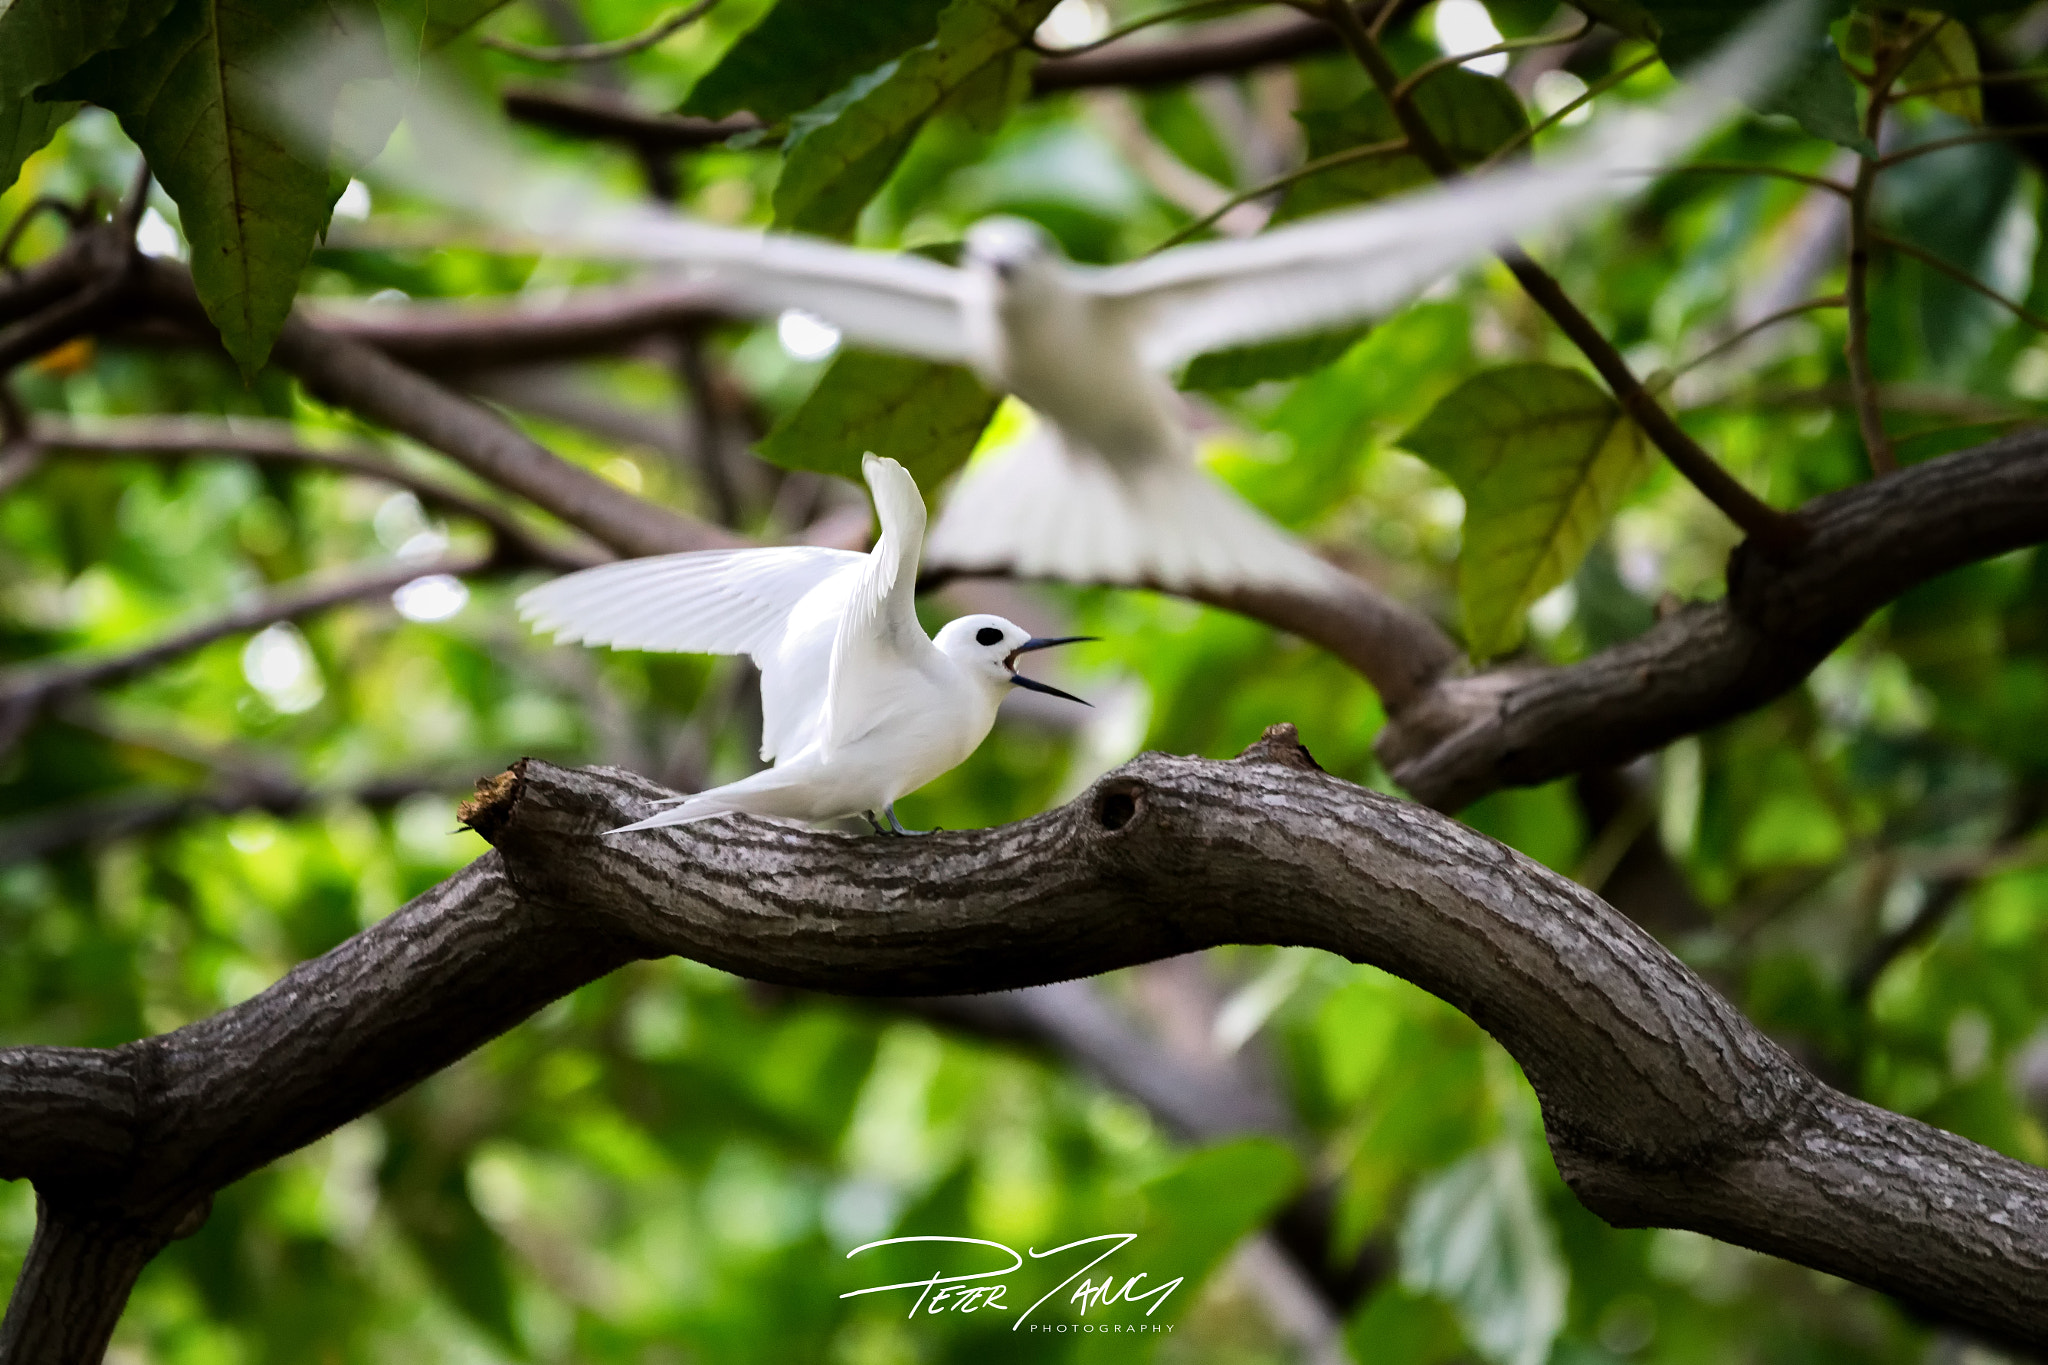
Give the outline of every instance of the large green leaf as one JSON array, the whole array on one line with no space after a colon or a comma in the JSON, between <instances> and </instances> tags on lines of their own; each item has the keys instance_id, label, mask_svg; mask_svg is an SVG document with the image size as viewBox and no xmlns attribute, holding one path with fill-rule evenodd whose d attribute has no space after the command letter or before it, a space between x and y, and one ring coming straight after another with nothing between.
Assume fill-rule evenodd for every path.
<instances>
[{"instance_id":1,"label":"large green leaf","mask_svg":"<svg viewBox=\"0 0 2048 1365\"><path fill-rule=\"evenodd\" d=\"M0 0L0 191L12 186L27 158L49 142L50 137L80 107L74 101L36 99L34 90L66 74L99 52L144 38L172 7L170 0Z\"/></svg>"},{"instance_id":2,"label":"large green leaf","mask_svg":"<svg viewBox=\"0 0 2048 1365\"><path fill-rule=\"evenodd\" d=\"M859 481L862 454L869 451L898 460L928 489L965 462L1000 400L970 370L918 359L849 349L838 353L809 397L762 441L757 452L780 467L838 474Z\"/></svg>"},{"instance_id":3,"label":"large green leaf","mask_svg":"<svg viewBox=\"0 0 2048 1365\"><path fill-rule=\"evenodd\" d=\"M96 57L44 92L57 97L88 100L114 112L180 210L200 299L229 352L247 373L261 367L292 303L300 273L328 219L335 191L326 168L304 158L273 126L268 110L285 96L267 87L264 60L284 42L301 36L317 18L333 18L327 0L180 0L170 15L141 42Z\"/></svg>"},{"instance_id":4,"label":"large green leaf","mask_svg":"<svg viewBox=\"0 0 2048 1365\"><path fill-rule=\"evenodd\" d=\"M682 112L716 119L744 109L773 122L816 104L858 77L933 39L945 0L903 0L899 3L846 4L841 0L779 0L755 26L743 34L693 87L682 106Z\"/></svg>"},{"instance_id":5,"label":"large green leaf","mask_svg":"<svg viewBox=\"0 0 2048 1365\"><path fill-rule=\"evenodd\" d=\"M1453 480L1466 499L1460 571L1460 599L1468 647L1476 659L1507 652L1519 642L1528 605L1570 576L1642 466L1644 453L1640 434L1607 393L1578 371L1540 364L1518 364L1479 374L1449 394L1400 442Z\"/></svg>"},{"instance_id":6,"label":"large green leaf","mask_svg":"<svg viewBox=\"0 0 2048 1365\"><path fill-rule=\"evenodd\" d=\"M0 103L64 76L100 52L134 43L147 36L172 8L173 0L17 0L0 4Z\"/></svg>"},{"instance_id":7,"label":"large green leaf","mask_svg":"<svg viewBox=\"0 0 2048 1365\"><path fill-rule=\"evenodd\" d=\"M1526 113L1518 97L1500 80L1452 66L1428 78L1414 91L1415 107L1457 164L1469 166L1486 158L1528 127ZM1414 156L1380 156L1342 165L1306 178L1290 187L1273 219L1277 222L1360 202L1378 199L1433 181L1434 177ZM1395 141L1403 134L1383 96L1371 90L1351 104L1334 109L1304 111L1296 115L1307 135L1309 157L1315 160L1354 148Z\"/></svg>"},{"instance_id":8,"label":"large green leaf","mask_svg":"<svg viewBox=\"0 0 2048 1365\"><path fill-rule=\"evenodd\" d=\"M27 158L47 144L57 129L73 115L80 106L73 102L50 102L24 96L11 100L0 98L0 192L14 185Z\"/></svg>"},{"instance_id":9,"label":"large green leaf","mask_svg":"<svg viewBox=\"0 0 2048 1365\"><path fill-rule=\"evenodd\" d=\"M773 199L776 225L840 237L849 236L861 210L888 177L924 121L956 101L970 121L984 128L998 122L1028 87L1029 54L1021 44L1052 8L1055 0L953 0L939 17L935 39L862 78L794 125Z\"/></svg>"}]
</instances>

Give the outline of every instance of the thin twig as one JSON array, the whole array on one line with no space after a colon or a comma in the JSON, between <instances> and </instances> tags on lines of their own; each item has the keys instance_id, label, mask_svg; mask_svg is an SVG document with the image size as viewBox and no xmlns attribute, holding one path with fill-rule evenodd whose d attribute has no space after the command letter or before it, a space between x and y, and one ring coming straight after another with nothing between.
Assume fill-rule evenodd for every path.
<instances>
[{"instance_id":1,"label":"thin twig","mask_svg":"<svg viewBox=\"0 0 2048 1365\"><path fill-rule=\"evenodd\" d=\"M287 423L223 421L184 415L174 417L103 419L81 424L47 416L35 417L29 430L35 444L47 454L111 459L228 456L269 464L316 468L374 480L412 492L425 504L476 520L493 534L501 561L568 570L601 562L606 556L591 545L561 545L542 538L504 509L393 463L373 446L328 451L306 446Z\"/></svg>"},{"instance_id":2,"label":"thin twig","mask_svg":"<svg viewBox=\"0 0 2048 1365\"><path fill-rule=\"evenodd\" d=\"M1691 173L1765 176L1788 180L1846 197L1853 195L1853 187L1823 176L1796 171L1763 163L1707 161L1689 163L1669 168L1663 174L1684 174Z\"/></svg>"},{"instance_id":3,"label":"thin twig","mask_svg":"<svg viewBox=\"0 0 2048 1365\"><path fill-rule=\"evenodd\" d=\"M1585 37L1597 25L1595 19L1588 16L1580 27L1570 32L1532 35L1524 38L1504 40L1484 48L1455 54L1448 54L1425 63L1407 76L1395 87L1392 98L1404 100L1422 83L1439 71L1485 57L1530 49L1574 43Z\"/></svg>"},{"instance_id":4,"label":"thin twig","mask_svg":"<svg viewBox=\"0 0 2048 1365\"><path fill-rule=\"evenodd\" d=\"M1178 230L1152 248L1150 254L1169 248L1214 225L1233 208L1287 187L1308 177L1340 166L1383 156L1398 155L1409 150L1409 143L1403 138L1341 150L1309 162L1291 171L1229 197L1209 213Z\"/></svg>"},{"instance_id":5,"label":"thin twig","mask_svg":"<svg viewBox=\"0 0 2048 1365\"><path fill-rule=\"evenodd\" d=\"M664 17L642 33L622 39L555 46L536 46L488 35L478 38L482 45L527 60L550 63L576 63L601 62L632 55L656 45L678 31L704 17L718 4L720 0L699 0L694 4Z\"/></svg>"},{"instance_id":6,"label":"thin twig","mask_svg":"<svg viewBox=\"0 0 2048 1365\"><path fill-rule=\"evenodd\" d=\"M1846 301L1842 295L1831 295L1801 302L1776 311L1746 326L1670 371L1651 387L1659 391L1668 389L1677 378L1748 340L1759 333L1786 320L1814 311L1845 307Z\"/></svg>"},{"instance_id":7,"label":"thin twig","mask_svg":"<svg viewBox=\"0 0 2048 1365\"><path fill-rule=\"evenodd\" d=\"M1917 260L2007 310L2036 329L2048 332L2048 319L1998 292L1965 271L1925 249L1880 231L1873 230L1870 235L1872 241Z\"/></svg>"},{"instance_id":8,"label":"thin twig","mask_svg":"<svg viewBox=\"0 0 2048 1365\"><path fill-rule=\"evenodd\" d=\"M1070 58L1090 53L1119 41L1125 37L1160 24L1215 9L1240 7L1244 0L1191 0L1193 2L1145 15L1112 29L1101 37L1082 44L1065 48L1049 48L1038 43L1034 34L1025 36L1023 46L1042 57L1050 59Z\"/></svg>"},{"instance_id":9,"label":"thin twig","mask_svg":"<svg viewBox=\"0 0 2048 1365\"><path fill-rule=\"evenodd\" d=\"M1484 172L1542 133L1560 124L1572 114L1599 96L1618 86L1634 75L1661 60L1656 52L1652 52L1590 85L1578 95L1543 119L1519 132L1474 167L1473 174Z\"/></svg>"},{"instance_id":10,"label":"thin twig","mask_svg":"<svg viewBox=\"0 0 2048 1365\"><path fill-rule=\"evenodd\" d=\"M2032 69L2021 71L1995 72L1928 82L1895 90L1892 97L1894 102L1908 98L1923 97L1952 90L1974 88L1983 86L2048 81L2048 69Z\"/></svg>"},{"instance_id":11,"label":"thin twig","mask_svg":"<svg viewBox=\"0 0 2048 1365\"><path fill-rule=\"evenodd\" d=\"M1914 145L1879 158L1876 164L1880 170L1888 170L1904 162L1926 155L1960 146L2012 138L2028 137L2048 134L2048 123L2037 123L2004 128L1989 128Z\"/></svg>"}]
</instances>

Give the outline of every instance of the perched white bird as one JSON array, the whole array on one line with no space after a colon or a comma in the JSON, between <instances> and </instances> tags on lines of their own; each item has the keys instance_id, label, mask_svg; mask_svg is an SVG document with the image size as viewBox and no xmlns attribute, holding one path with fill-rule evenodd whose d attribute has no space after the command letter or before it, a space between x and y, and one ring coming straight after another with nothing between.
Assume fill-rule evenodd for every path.
<instances>
[{"instance_id":1,"label":"perched white bird","mask_svg":"<svg viewBox=\"0 0 2048 1365\"><path fill-rule=\"evenodd\" d=\"M989 219L970 230L958 268L915 255L862 250L818 239L720 227L620 197L518 158L501 137L423 88L412 108L416 153L388 164L413 188L554 249L682 264L721 283L736 306L769 316L797 308L823 318L854 343L974 368L987 382L1024 400L1046 423L1013 447L965 470L928 547L930 567L1173 588L1315 583L1331 569L1201 468L1169 374L1199 354L1386 315L1446 274L1516 241L1587 215L1699 141L1744 99L1768 88L1802 46L1796 36L1808 5L1789 0L1768 11L1660 106L1623 109L1598 118L1568 153L1487 172L1376 204L1328 213L1245 239L1182 246L1124 265L1098 269L1069 264L1030 223Z\"/></svg>"},{"instance_id":2,"label":"perched white bird","mask_svg":"<svg viewBox=\"0 0 2048 1365\"><path fill-rule=\"evenodd\" d=\"M561 577L521 595L521 614L559 641L658 651L747 654L760 669L763 719L761 757L775 766L741 780L678 800L673 808L611 833L686 823L735 812L817 822L861 813L878 829L903 830L893 802L967 759L991 730L1001 700L1014 685L1079 702L1080 698L1015 672L1018 655L1091 637L1036 638L1002 616L965 615L927 638L914 613L914 591L927 513L914 480L898 462L868 454L862 463L882 529L870 554L803 546L675 554L603 565Z\"/></svg>"}]
</instances>

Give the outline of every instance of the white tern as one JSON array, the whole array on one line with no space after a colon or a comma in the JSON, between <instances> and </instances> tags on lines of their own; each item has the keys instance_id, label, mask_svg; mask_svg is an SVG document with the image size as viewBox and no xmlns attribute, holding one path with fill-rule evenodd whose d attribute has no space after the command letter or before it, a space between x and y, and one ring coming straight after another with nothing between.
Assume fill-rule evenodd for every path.
<instances>
[{"instance_id":1,"label":"white tern","mask_svg":"<svg viewBox=\"0 0 2048 1365\"><path fill-rule=\"evenodd\" d=\"M824 319L856 344L972 367L989 384L1019 397L1046 420L1031 436L965 469L933 533L927 559L932 568L1166 587L1314 584L1331 569L1200 467L1170 374L1197 355L1384 316L1447 274L1516 241L1584 217L1705 137L1742 100L1767 89L1802 47L1798 32L1809 4L1776 4L1658 106L1619 109L1598 119L1565 154L1512 164L1376 204L1323 214L1248 238L1180 246L1127 264L1098 269L1068 263L1035 226L1013 219L984 220L968 232L961 264L702 223L520 159L502 137L423 87L413 103L414 155L387 163L414 191L486 217L513 234L555 249L681 264L720 283L734 306L766 316L797 308Z\"/></svg>"},{"instance_id":2,"label":"white tern","mask_svg":"<svg viewBox=\"0 0 2048 1365\"><path fill-rule=\"evenodd\" d=\"M1074 696L1014 671L1019 654L1092 637L1036 638L1003 617L980 614L955 619L929 638L917 621L913 600L927 513L914 479L897 461L868 454L862 462L881 528L870 554L803 546L673 554L602 565L553 580L520 596L521 614L559 641L648 650L750 655L761 673L762 758L775 766L735 782L680 799L669 809L612 833L693 822L732 812L817 822L861 814L877 828L905 834L893 802L963 762L987 736L1003 698L1014 685L1079 702Z\"/></svg>"}]
</instances>

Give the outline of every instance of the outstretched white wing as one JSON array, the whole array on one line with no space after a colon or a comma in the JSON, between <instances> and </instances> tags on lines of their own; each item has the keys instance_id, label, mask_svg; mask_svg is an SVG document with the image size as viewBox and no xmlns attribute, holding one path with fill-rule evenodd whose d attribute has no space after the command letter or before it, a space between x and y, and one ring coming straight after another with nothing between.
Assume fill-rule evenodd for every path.
<instances>
[{"instance_id":1,"label":"outstretched white wing","mask_svg":"<svg viewBox=\"0 0 2048 1365\"><path fill-rule=\"evenodd\" d=\"M880 534L858 578L852 580L832 651L826 717L822 735L827 752L858 738L862 730L887 714L888 684L902 669L917 667L920 652L932 648L915 615L915 583L926 524L926 509L914 479L898 462L867 453L862 468L875 502Z\"/></svg>"},{"instance_id":2,"label":"outstretched white wing","mask_svg":"<svg viewBox=\"0 0 2048 1365\"><path fill-rule=\"evenodd\" d=\"M766 760L794 753L816 736L823 720L837 607L868 558L857 553L817 547L781 547L677 554L602 565L559 578L521 595L520 614L559 641L659 651L748 654L760 668L763 715L761 757Z\"/></svg>"},{"instance_id":3,"label":"outstretched white wing","mask_svg":"<svg viewBox=\"0 0 2048 1365\"><path fill-rule=\"evenodd\" d=\"M1148 365L1165 372L1207 351L1300 333L1390 312L1454 268L1511 244L1517 237L1558 226L1640 186L1644 177L1705 137L1732 112L1736 102L1768 89L1800 47L1797 36L1807 4L1785 0L1752 24L1716 58L1657 108L1633 109L1600 118L1569 153L1537 164L1519 164L1377 205L1328 214L1246 239L1179 247L1158 256L1082 276L1082 285L1124 317Z\"/></svg>"},{"instance_id":4,"label":"outstretched white wing","mask_svg":"<svg viewBox=\"0 0 2048 1365\"><path fill-rule=\"evenodd\" d=\"M855 341L945 362L967 360L967 342L958 299L962 273L924 257L863 251L815 238L780 236L704 223L620 193L589 173L521 151L504 129L426 71L403 81L392 76L377 26L354 24L339 36L323 33L279 60L278 90L375 88L374 96L348 100L336 130L311 119L333 102L320 99L280 103L272 112L323 161L331 141L364 158L384 144L395 108L405 110L400 133L376 160L374 176L487 224L492 233L521 248L682 265L721 283L736 310L770 315L796 306L823 317Z\"/></svg>"}]
</instances>

